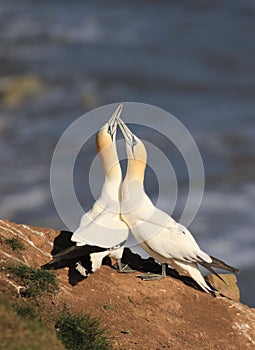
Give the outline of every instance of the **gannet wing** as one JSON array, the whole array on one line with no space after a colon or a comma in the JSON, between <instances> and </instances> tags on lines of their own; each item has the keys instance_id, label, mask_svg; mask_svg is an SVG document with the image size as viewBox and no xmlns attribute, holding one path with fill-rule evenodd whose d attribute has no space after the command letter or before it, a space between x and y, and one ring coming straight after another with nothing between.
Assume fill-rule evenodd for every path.
<instances>
[{"instance_id":1,"label":"gannet wing","mask_svg":"<svg viewBox=\"0 0 255 350\"><path fill-rule=\"evenodd\" d=\"M79 228L84 227L88 225L99 215L103 212L105 208L101 205L100 205L99 201L96 201L90 210L83 214L80 220Z\"/></svg>"},{"instance_id":2,"label":"gannet wing","mask_svg":"<svg viewBox=\"0 0 255 350\"><path fill-rule=\"evenodd\" d=\"M88 212L87 212L84 214L82 216L80 220L79 228L82 227L84 227L90 224L93 220L93 214L92 216L90 211Z\"/></svg>"},{"instance_id":3,"label":"gannet wing","mask_svg":"<svg viewBox=\"0 0 255 350\"><path fill-rule=\"evenodd\" d=\"M83 245L87 244L92 246L96 246L104 248L111 249L116 248L123 244L127 239L129 232L128 228L124 222L120 220L119 214L115 212L105 210L100 214L91 222L86 226L78 228L74 233L72 237L72 241L77 242L77 245Z\"/></svg>"},{"instance_id":4,"label":"gannet wing","mask_svg":"<svg viewBox=\"0 0 255 350\"><path fill-rule=\"evenodd\" d=\"M175 225L171 228L158 226L158 223L154 223L141 220L138 220L135 229L139 234L139 240L145 244L152 250L165 257L171 259L178 259L187 262L195 262L204 261L208 263L212 262L211 257L200 249L194 238L191 234L186 228L179 224Z\"/></svg>"},{"instance_id":5,"label":"gannet wing","mask_svg":"<svg viewBox=\"0 0 255 350\"><path fill-rule=\"evenodd\" d=\"M84 228L91 224L95 218L96 219L100 214L102 214L105 209L100 205L98 201L96 201L90 210L83 214L80 220L80 223L77 229L74 233L71 238L72 241L81 244L79 245L83 245L83 241L79 241L75 234L79 229Z\"/></svg>"},{"instance_id":6,"label":"gannet wing","mask_svg":"<svg viewBox=\"0 0 255 350\"><path fill-rule=\"evenodd\" d=\"M178 223L168 214L161 210L155 207L151 202L147 195L145 195L144 199L144 203L136 208L134 205L134 211L123 208L125 209L127 214L129 214L134 218L138 220L149 222L153 224L157 225L161 227L173 228L173 225L177 227ZM124 214L125 216L125 211Z\"/></svg>"},{"instance_id":7,"label":"gannet wing","mask_svg":"<svg viewBox=\"0 0 255 350\"><path fill-rule=\"evenodd\" d=\"M83 256L104 251L105 249L100 247L85 245L81 246L73 246L69 247L58 253L54 255L52 260L48 263L44 265L41 266L42 269L57 269L61 267L61 263L62 263L67 260L78 258L82 257Z\"/></svg>"}]
</instances>

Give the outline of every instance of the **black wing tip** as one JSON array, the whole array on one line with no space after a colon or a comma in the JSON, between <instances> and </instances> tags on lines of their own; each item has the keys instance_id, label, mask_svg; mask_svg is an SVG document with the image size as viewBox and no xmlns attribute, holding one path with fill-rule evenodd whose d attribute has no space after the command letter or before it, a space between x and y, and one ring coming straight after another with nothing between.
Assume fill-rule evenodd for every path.
<instances>
[{"instance_id":1,"label":"black wing tip","mask_svg":"<svg viewBox=\"0 0 255 350\"><path fill-rule=\"evenodd\" d=\"M53 266L49 263L45 264L40 267L42 270L48 270L53 269Z\"/></svg>"},{"instance_id":2,"label":"black wing tip","mask_svg":"<svg viewBox=\"0 0 255 350\"><path fill-rule=\"evenodd\" d=\"M210 256L212 260L212 263L210 265L216 268L222 269L225 270L232 272L236 274L240 273L240 270L238 268L234 267L231 266L227 264L219 259L216 258L212 256Z\"/></svg>"},{"instance_id":3,"label":"black wing tip","mask_svg":"<svg viewBox=\"0 0 255 350\"><path fill-rule=\"evenodd\" d=\"M235 274L239 274L240 272L241 271L237 268L233 268L232 272Z\"/></svg>"},{"instance_id":4,"label":"black wing tip","mask_svg":"<svg viewBox=\"0 0 255 350\"><path fill-rule=\"evenodd\" d=\"M56 270L63 267L63 265L62 267L59 260L52 259L54 260L52 260L49 262L45 264L40 267L43 270Z\"/></svg>"},{"instance_id":5,"label":"black wing tip","mask_svg":"<svg viewBox=\"0 0 255 350\"><path fill-rule=\"evenodd\" d=\"M227 285L226 281L209 265L211 264L204 263L200 263L200 264L214 275L223 282ZM210 285L211 287L211 285L208 280L207 279L207 283L209 283ZM218 290L213 287L216 291Z\"/></svg>"}]
</instances>

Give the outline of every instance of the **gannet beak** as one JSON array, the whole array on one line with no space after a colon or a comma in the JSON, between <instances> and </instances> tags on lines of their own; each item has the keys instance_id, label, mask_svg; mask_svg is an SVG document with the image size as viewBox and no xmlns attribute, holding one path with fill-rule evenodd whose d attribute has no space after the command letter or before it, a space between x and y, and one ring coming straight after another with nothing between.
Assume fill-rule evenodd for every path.
<instances>
[{"instance_id":1,"label":"gannet beak","mask_svg":"<svg viewBox=\"0 0 255 350\"><path fill-rule=\"evenodd\" d=\"M110 135L113 142L113 137L115 133L117 130L118 121L123 108L123 104L120 104L114 112L112 116L110 118L108 122L108 132Z\"/></svg>"},{"instance_id":2,"label":"gannet beak","mask_svg":"<svg viewBox=\"0 0 255 350\"><path fill-rule=\"evenodd\" d=\"M134 150L134 146L138 143L137 142L135 139L134 135L124 122L119 118L118 120L118 124L120 128L123 135L125 142L132 148L132 154Z\"/></svg>"}]
</instances>

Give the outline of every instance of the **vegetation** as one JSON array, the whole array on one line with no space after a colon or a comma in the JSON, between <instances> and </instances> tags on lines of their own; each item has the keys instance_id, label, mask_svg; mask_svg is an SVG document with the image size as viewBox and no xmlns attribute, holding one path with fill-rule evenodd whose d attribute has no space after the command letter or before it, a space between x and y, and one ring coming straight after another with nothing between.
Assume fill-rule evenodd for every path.
<instances>
[{"instance_id":1,"label":"vegetation","mask_svg":"<svg viewBox=\"0 0 255 350\"><path fill-rule=\"evenodd\" d=\"M34 307L27 303L21 302L14 304L14 308L13 306L15 312L24 319L29 320L41 320L41 318L40 316Z\"/></svg>"},{"instance_id":2,"label":"vegetation","mask_svg":"<svg viewBox=\"0 0 255 350\"><path fill-rule=\"evenodd\" d=\"M49 300L51 300L51 295L57 292L59 288L56 274L45 270L33 268L24 264L4 266L4 270L8 271L7 277L9 281L14 280L16 284L22 287L19 290L20 295L26 298L13 298L14 293L9 294L5 284L0 289L0 349L11 350L42 350L46 349L57 350L112 350L113 348L107 329L101 327L99 320L94 318L89 315L80 313L75 314L65 311L56 316L57 308L50 308L50 317L47 308ZM19 238L0 238L1 243L8 244L12 250L26 249ZM1 292L2 291L9 295L8 300ZM56 333L51 331L55 324ZM104 309L112 307L107 304ZM36 298L41 296L40 301Z\"/></svg>"},{"instance_id":3,"label":"vegetation","mask_svg":"<svg viewBox=\"0 0 255 350\"><path fill-rule=\"evenodd\" d=\"M45 327L41 322L35 319L27 319L27 315L22 315L26 317L22 317L15 312L13 308L5 298L0 294L0 330L1 328L0 337L0 349L9 350L43 350L47 349L56 350L64 350L64 347L53 332Z\"/></svg>"},{"instance_id":4,"label":"vegetation","mask_svg":"<svg viewBox=\"0 0 255 350\"><path fill-rule=\"evenodd\" d=\"M89 315L80 313L78 314L71 314L70 312L66 312L59 315L55 327L56 327L57 335L64 345L66 349L71 350L108 350L112 349L112 346L109 337L105 328L101 328L98 320L94 318Z\"/></svg>"},{"instance_id":5,"label":"vegetation","mask_svg":"<svg viewBox=\"0 0 255 350\"><path fill-rule=\"evenodd\" d=\"M19 238L13 237L15 238L9 238L5 239L5 243L11 247L13 251L18 250L25 250L26 248Z\"/></svg>"},{"instance_id":6,"label":"vegetation","mask_svg":"<svg viewBox=\"0 0 255 350\"><path fill-rule=\"evenodd\" d=\"M56 275L48 271L39 269L32 268L28 266L24 265L20 265L16 266L11 266L7 268L14 277L17 280L23 285L25 289L21 293L22 296L27 297L38 297L44 292L52 294L58 291L58 284L57 280Z\"/></svg>"}]
</instances>

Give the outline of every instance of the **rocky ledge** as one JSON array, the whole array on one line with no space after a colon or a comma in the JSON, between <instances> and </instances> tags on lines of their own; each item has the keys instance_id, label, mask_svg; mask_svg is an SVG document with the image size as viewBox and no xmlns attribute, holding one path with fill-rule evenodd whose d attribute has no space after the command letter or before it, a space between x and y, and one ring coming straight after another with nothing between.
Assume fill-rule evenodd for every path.
<instances>
[{"instance_id":1,"label":"rocky ledge","mask_svg":"<svg viewBox=\"0 0 255 350\"><path fill-rule=\"evenodd\" d=\"M72 280L72 266L67 266L55 271L59 284L59 291L53 295L43 295L34 302L41 310L45 324L50 332L55 333L53 317L65 307L74 312L83 311L101 319L102 325L108 327L111 336L114 349L121 350L137 349L141 350L184 349L222 349L231 350L255 349L255 310L229 298L238 299L238 292L233 275L227 277L228 290L222 292L230 298L219 296L214 297L186 284L175 276L169 276L162 280L146 282L139 279L136 273L130 274L119 274L109 266L104 266L94 274L85 279ZM11 301L22 298L22 290L24 286L13 279L9 272L8 267L15 265L25 265L38 268L49 261L54 242L61 233L52 229L40 228L22 224L17 224L4 220L0 220L0 292ZM63 349L62 345L54 345L54 349ZM215 280L209 276L209 282L213 284Z\"/></svg>"}]
</instances>

